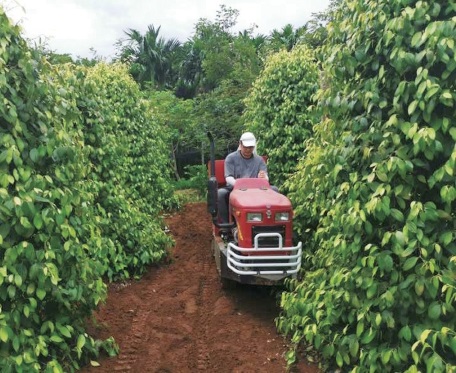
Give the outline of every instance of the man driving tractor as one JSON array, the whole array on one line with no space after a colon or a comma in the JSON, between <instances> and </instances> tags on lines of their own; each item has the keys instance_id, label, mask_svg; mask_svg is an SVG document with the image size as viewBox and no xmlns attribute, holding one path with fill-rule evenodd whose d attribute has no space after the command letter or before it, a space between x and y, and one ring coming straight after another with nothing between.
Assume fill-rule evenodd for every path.
<instances>
[{"instance_id":1,"label":"man driving tractor","mask_svg":"<svg viewBox=\"0 0 456 373\"><path fill-rule=\"evenodd\" d=\"M229 154L225 159L224 170L224 174L226 181L226 187L218 189L219 218L221 223L227 223L229 219L228 204L229 195L235 185L236 179L243 178L263 178L268 180L267 166L263 158L256 154L256 139L253 133L249 132L244 132L239 141L239 146L237 150ZM275 186L270 186L273 190L278 191Z\"/></svg>"}]
</instances>

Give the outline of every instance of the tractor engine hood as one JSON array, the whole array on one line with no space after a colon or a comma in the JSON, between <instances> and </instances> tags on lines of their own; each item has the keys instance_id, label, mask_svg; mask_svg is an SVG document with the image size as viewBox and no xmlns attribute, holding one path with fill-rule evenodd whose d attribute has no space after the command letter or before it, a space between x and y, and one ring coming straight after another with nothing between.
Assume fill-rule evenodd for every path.
<instances>
[{"instance_id":1,"label":"tractor engine hood","mask_svg":"<svg viewBox=\"0 0 456 373\"><path fill-rule=\"evenodd\" d=\"M268 209L284 211L292 211L292 206L290 200L282 194L278 193L271 189L268 181L264 179L241 179L236 179L236 183L233 190L230 195L230 205L237 210L259 210Z\"/></svg>"}]
</instances>

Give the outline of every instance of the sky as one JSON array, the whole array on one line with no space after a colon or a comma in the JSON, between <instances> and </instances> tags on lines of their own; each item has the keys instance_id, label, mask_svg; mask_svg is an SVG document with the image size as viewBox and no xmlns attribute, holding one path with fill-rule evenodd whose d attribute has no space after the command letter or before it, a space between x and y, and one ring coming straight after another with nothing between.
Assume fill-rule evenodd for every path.
<instances>
[{"instance_id":1,"label":"sky","mask_svg":"<svg viewBox=\"0 0 456 373\"><path fill-rule=\"evenodd\" d=\"M166 39L175 38L183 43L193 35L195 24L202 18L214 22L221 4L239 11L235 32L256 26L254 34L268 35L274 29L280 30L287 24L292 24L295 28L302 26L311 18L312 14L326 10L331 0L187 0L0 0L8 17L22 28L22 36L34 43L44 42L48 49L57 53L68 53L74 57L91 58L96 56L109 59L115 56L116 49L115 42L126 37L125 32L133 28L144 34L148 26L160 27L160 35Z\"/></svg>"}]
</instances>

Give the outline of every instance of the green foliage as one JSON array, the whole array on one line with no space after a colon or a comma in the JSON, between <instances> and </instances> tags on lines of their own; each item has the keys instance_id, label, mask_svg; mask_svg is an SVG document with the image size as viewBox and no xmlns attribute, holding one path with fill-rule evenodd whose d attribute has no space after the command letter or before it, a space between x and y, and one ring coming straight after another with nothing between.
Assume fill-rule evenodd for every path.
<instances>
[{"instance_id":1,"label":"green foliage","mask_svg":"<svg viewBox=\"0 0 456 373\"><path fill-rule=\"evenodd\" d=\"M165 131L167 138L168 148L166 153L172 155L172 164L174 171L175 178L178 180L181 176L178 171L176 158L177 154L183 150L200 148L203 140L206 136L204 131L201 127L201 123L194 114L194 101L189 99L185 100L177 98L172 92L167 91L146 92L147 97L153 108L153 115L159 126Z\"/></svg>"},{"instance_id":2,"label":"green foliage","mask_svg":"<svg viewBox=\"0 0 456 373\"><path fill-rule=\"evenodd\" d=\"M115 355L117 347L112 339L97 342L85 332L85 323L92 312L106 296L106 287L102 280L105 276L111 279L141 275L149 265L160 261L172 240L165 234L159 214L174 201L169 172L166 134L155 120L151 103L145 99L123 66L99 64L91 68L67 64L50 64L38 51L31 52L18 32L0 8L0 95L2 99L0 110L0 366L1 372L42 371L74 371L97 355L100 348Z\"/></svg>"},{"instance_id":3,"label":"green foliage","mask_svg":"<svg viewBox=\"0 0 456 373\"><path fill-rule=\"evenodd\" d=\"M184 189L193 189L197 190L201 197L205 197L207 190L207 185L208 171L206 165L191 165L185 167L185 174L183 179L181 179L175 183L175 190Z\"/></svg>"},{"instance_id":4,"label":"green foliage","mask_svg":"<svg viewBox=\"0 0 456 373\"><path fill-rule=\"evenodd\" d=\"M206 126L206 130L210 130L213 133L216 140L216 157L223 158L230 151L237 147L239 137L242 132L242 114L245 106L243 102L248 92L246 88L240 86L234 82L227 80L222 83L221 86L206 94L198 97L195 104L195 112L201 123Z\"/></svg>"},{"instance_id":5,"label":"green foliage","mask_svg":"<svg viewBox=\"0 0 456 373\"><path fill-rule=\"evenodd\" d=\"M305 27L305 31L298 41L302 44L305 44L313 49L319 48L325 43L328 33L327 24L332 21L334 12L336 11L339 5L343 0L330 0L327 8L323 12L313 13L311 19L306 23Z\"/></svg>"},{"instance_id":6,"label":"green foliage","mask_svg":"<svg viewBox=\"0 0 456 373\"><path fill-rule=\"evenodd\" d=\"M280 30L274 29L271 34L268 44L269 50L276 52L283 50L290 52L294 47L298 45L300 41L304 38L307 30L305 26L294 29L293 25L287 24Z\"/></svg>"},{"instance_id":7,"label":"green foliage","mask_svg":"<svg viewBox=\"0 0 456 373\"><path fill-rule=\"evenodd\" d=\"M167 40L160 36L160 25L156 29L153 25L149 25L147 30L143 36L139 31L132 29L124 33L129 37L126 41L119 41L118 45L120 50L120 61L130 65L129 71L137 82L143 87L155 87L161 89L173 87L177 80L177 65L179 64L180 42L176 39L172 38Z\"/></svg>"},{"instance_id":8,"label":"green foliage","mask_svg":"<svg viewBox=\"0 0 456 373\"><path fill-rule=\"evenodd\" d=\"M292 335L296 343L303 340L314 345L329 363L354 372L375 371L442 372L456 369L456 294L455 189L456 135L455 125L456 76L455 69L456 9L453 2L441 1L384 0L374 1L351 0L344 3L329 28L328 43L321 54L328 88L320 92L318 101L327 118L315 127L315 137L307 141L306 157L301 160L296 174L289 183L299 232L305 239L305 271L303 281L290 281L290 289L282 298L283 315L277 320L279 329Z\"/></svg>"},{"instance_id":9,"label":"green foliage","mask_svg":"<svg viewBox=\"0 0 456 373\"><path fill-rule=\"evenodd\" d=\"M107 274L110 279L141 275L149 264L159 261L165 254L170 241L162 229L158 215L167 205L172 204L172 191L169 174L168 158L166 133L159 128L152 115L152 105L144 100L138 87L129 76L125 66L99 64L88 70L81 69L80 73L84 83L78 104L85 117L85 144L91 148L90 158L93 165L91 177L94 182L95 206L105 242L104 249L96 253L97 259L105 264Z\"/></svg>"},{"instance_id":10,"label":"green foliage","mask_svg":"<svg viewBox=\"0 0 456 373\"><path fill-rule=\"evenodd\" d=\"M0 6L0 95L2 102L0 106L0 355L0 368L1 372L32 371L65 371L74 370L96 352L96 342L84 332L84 322L91 312L105 296L106 288L101 279L102 267L87 255L88 251L98 249L99 234L88 206L94 199L83 183L90 169L82 138L81 119L72 101L72 92L60 89L65 77L53 73L53 79L47 79L49 65L33 59L17 27L12 26Z\"/></svg>"},{"instance_id":11,"label":"green foliage","mask_svg":"<svg viewBox=\"0 0 456 373\"><path fill-rule=\"evenodd\" d=\"M239 90L248 90L251 84L258 74L262 66L259 49L264 39L254 37L252 29L243 31L236 35L232 29L236 24L239 11L225 6L221 5L215 21L210 21L202 18L195 26L195 32L193 36L185 46L186 53L183 59L181 75L181 82L191 85L194 92L198 94L210 92L228 82L228 86L237 86Z\"/></svg>"},{"instance_id":12,"label":"green foliage","mask_svg":"<svg viewBox=\"0 0 456 373\"><path fill-rule=\"evenodd\" d=\"M201 62L201 66L204 73L204 80L203 82L205 91L211 90L218 86L221 82L229 76L233 69L233 62L234 52L232 46L234 39L231 29L236 23L240 11L221 5L220 9L217 13L216 21L213 22L206 19L200 19L195 28L195 34L193 38L195 49L199 51L203 56Z\"/></svg>"},{"instance_id":13,"label":"green foliage","mask_svg":"<svg viewBox=\"0 0 456 373\"><path fill-rule=\"evenodd\" d=\"M290 52L283 51L271 56L268 60L264 70L255 82L252 90L246 101L246 110L243 118L247 128L256 134L259 140L258 153L267 155L270 178L275 185L282 186L284 182L295 170L298 159L304 156L304 142L312 133L312 124L315 113L309 108L312 102L312 95L316 92L318 84L318 68L312 51L302 46L294 49Z\"/></svg>"}]
</instances>

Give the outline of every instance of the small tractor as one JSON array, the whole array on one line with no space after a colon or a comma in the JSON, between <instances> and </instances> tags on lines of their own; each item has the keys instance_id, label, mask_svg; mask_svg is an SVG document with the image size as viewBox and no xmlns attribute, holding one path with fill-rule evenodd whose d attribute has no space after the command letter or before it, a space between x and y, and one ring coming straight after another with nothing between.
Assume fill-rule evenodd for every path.
<instances>
[{"instance_id":1,"label":"small tractor","mask_svg":"<svg viewBox=\"0 0 456 373\"><path fill-rule=\"evenodd\" d=\"M218 217L218 201L217 197L218 189L226 185L224 174L224 160L215 160L215 148L213 136L208 132L211 148L210 152L208 190L207 198L208 210L212 217L212 225L213 234L212 247L221 282L225 287L236 283L260 285L274 285L278 284L287 277L296 277L301 267L302 247L301 241L294 247L293 242L292 220L293 214L291 202L287 197L271 189L269 182L265 179L259 178L245 178L237 179L229 198L229 223L221 223Z\"/></svg>"}]
</instances>

